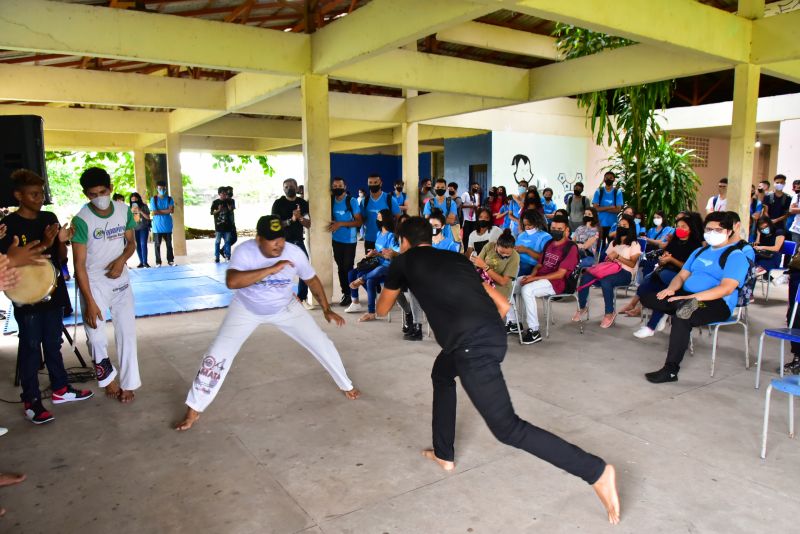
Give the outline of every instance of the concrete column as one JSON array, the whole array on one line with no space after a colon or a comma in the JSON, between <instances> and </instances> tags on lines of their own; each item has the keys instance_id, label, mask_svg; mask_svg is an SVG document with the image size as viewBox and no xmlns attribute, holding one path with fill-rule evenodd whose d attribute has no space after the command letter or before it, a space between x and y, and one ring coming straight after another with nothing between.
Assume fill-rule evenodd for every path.
<instances>
[{"instance_id":1,"label":"concrete column","mask_svg":"<svg viewBox=\"0 0 800 534\"><path fill-rule=\"evenodd\" d=\"M779 139L777 149L777 172L786 175L789 183L796 179L800 179L800 119L786 120L780 122Z\"/></svg>"},{"instance_id":2,"label":"concrete column","mask_svg":"<svg viewBox=\"0 0 800 534\"><path fill-rule=\"evenodd\" d=\"M408 215L419 215L419 127L418 123L403 122L401 125L402 177L404 181L405 189L407 195ZM418 95L418 91L414 90L405 90L403 95L407 98L412 98Z\"/></svg>"},{"instance_id":3,"label":"concrete column","mask_svg":"<svg viewBox=\"0 0 800 534\"><path fill-rule=\"evenodd\" d=\"M169 181L168 194L174 199L173 228L173 245L175 256L186 256L187 254L184 215L184 204L180 156L181 142L179 133L169 133L166 138L168 183Z\"/></svg>"},{"instance_id":4,"label":"concrete column","mask_svg":"<svg viewBox=\"0 0 800 534\"><path fill-rule=\"evenodd\" d=\"M133 153L134 161L135 185L136 190L145 202L149 202L149 199L146 188L145 153L143 149L135 149Z\"/></svg>"},{"instance_id":5,"label":"concrete column","mask_svg":"<svg viewBox=\"0 0 800 534\"><path fill-rule=\"evenodd\" d=\"M728 210L736 211L739 215L743 222L743 230L746 231L749 214L751 184L753 183L754 148L756 133L756 119L758 98L760 67L756 65L746 64L740 64L735 67L735 73L733 107L728 173L729 180L727 202Z\"/></svg>"},{"instance_id":6,"label":"concrete column","mask_svg":"<svg viewBox=\"0 0 800 534\"><path fill-rule=\"evenodd\" d=\"M331 220L330 189L330 150L328 76L306 74L301 81L302 107L302 143L305 167L305 188L311 220L309 253L312 265L322 283L328 297L332 299L333 289L333 276L331 235L326 229Z\"/></svg>"}]
</instances>

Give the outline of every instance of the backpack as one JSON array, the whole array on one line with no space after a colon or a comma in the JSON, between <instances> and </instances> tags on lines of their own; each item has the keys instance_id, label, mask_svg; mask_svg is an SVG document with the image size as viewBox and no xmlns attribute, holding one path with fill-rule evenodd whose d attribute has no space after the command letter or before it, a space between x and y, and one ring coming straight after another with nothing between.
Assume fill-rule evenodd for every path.
<instances>
[{"instance_id":1,"label":"backpack","mask_svg":"<svg viewBox=\"0 0 800 534\"><path fill-rule=\"evenodd\" d=\"M568 213L571 213L571 204L574 197L574 196L575 195L571 194L568 199L566 203L566 208ZM588 210L587 203L587 198L586 196L582 196L581 200L584 212L587 208ZM600 199L602 200L602 192L601 195ZM615 197L616 199L616 194Z\"/></svg>"},{"instance_id":2,"label":"backpack","mask_svg":"<svg viewBox=\"0 0 800 534\"><path fill-rule=\"evenodd\" d=\"M349 212L354 221L355 220L353 211L351 203L352 199L351 195L346 192L345 197L346 212ZM333 210L335 202L335 197L331 196L331 211L333 214Z\"/></svg>"},{"instance_id":3,"label":"backpack","mask_svg":"<svg viewBox=\"0 0 800 534\"><path fill-rule=\"evenodd\" d=\"M737 307L747 306L752 298L757 278L755 263L749 257L745 256L749 266L748 271L743 282L739 287ZM734 245L727 248L721 255L719 259L719 265L724 270L728 258L734 250L742 250L746 246L750 244L746 241L742 240ZM698 257L706 250L711 247L706 244L698 253L696 257Z\"/></svg>"},{"instance_id":4,"label":"backpack","mask_svg":"<svg viewBox=\"0 0 800 534\"><path fill-rule=\"evenodd\" d=\"M606 191L604 186L599 187L599 195L598 204L602 204L603 196ZM614 207L618 206L617 205L617 196L619 189L618 187L614 187L612 193L613 197Z\"/></svg>"},{"instance_id":5,"label":"backpack","mask_svg":"<svg viewBox=\"0 0 800 534\"><path fill-rule=\"evenodd\" d=\"M578 261L574 269L570 272L566 273L564 280L565 284L564 294L570 294L576 292L582 269L580 265L580 261ZM556 266L558 268L571 251L572 247L578 247L574 242L570 240L568 242L563 255ZM552 241L552 240L546 243L542 251L542 257L544 257L546 250Z\"/></svg>"}]
</instances>

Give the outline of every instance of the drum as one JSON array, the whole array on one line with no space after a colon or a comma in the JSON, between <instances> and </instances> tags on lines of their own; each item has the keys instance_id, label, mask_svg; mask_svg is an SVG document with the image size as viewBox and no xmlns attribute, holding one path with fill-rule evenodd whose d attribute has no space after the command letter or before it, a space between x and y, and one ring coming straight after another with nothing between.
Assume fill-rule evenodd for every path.
<instances>
[{"instance_id":1,"label":"drum","mask_svg":"<svg viewBox=\"0 0 800 534\"><path fill-rule=\"evenodd\" d=\"M19 306L34 304L50 300L51 296L55 289L57 284L58 274L52 263L48 262L25 266L17 268L20 276L20 280L14 288L5 291L7 297L15 304Z\"/></svg>"}]
</instances>

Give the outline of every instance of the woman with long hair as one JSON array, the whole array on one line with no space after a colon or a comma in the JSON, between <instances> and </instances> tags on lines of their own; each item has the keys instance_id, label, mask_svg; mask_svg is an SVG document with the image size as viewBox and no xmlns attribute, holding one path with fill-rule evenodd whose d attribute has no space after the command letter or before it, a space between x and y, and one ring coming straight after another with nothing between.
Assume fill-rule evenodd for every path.
<instances>
[{"instance_id":1,"label":"woman with long hair","mask_svg":"<svg viewBox=\"0 0 800 534\"><path fill-rule=\"evenodd\" d=\"M137 255L139 259L139 263L137 268L149 268L148 259L148 251L147 246L151 220L149 207L142 200L141 196L136 192L132 192L129 197L129 204L135 223L135 235Z\"/></svg>"}]
</instances>

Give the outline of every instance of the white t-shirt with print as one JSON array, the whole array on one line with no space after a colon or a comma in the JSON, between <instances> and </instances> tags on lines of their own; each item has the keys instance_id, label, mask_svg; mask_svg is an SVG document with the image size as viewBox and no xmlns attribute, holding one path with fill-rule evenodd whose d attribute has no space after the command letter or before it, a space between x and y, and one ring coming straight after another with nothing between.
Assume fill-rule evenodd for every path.
<instances>
[{"instance_id":1,"label":"white t-shirt with print","mask_svg":"<svg viewBox=\"0 0 800 534\"><path fill-rule=\"evenodd\" d=\"M473 231L470 235L468 241L468 248L475 249L475 244L479 242L490 242L494 243L502 234L503 230L496 226L493 226L482 235L479 234L477 230Z\"/></svg>"},{"instance_id":2,"label":"white t-shirt with print","mask_svg":"<svg viewBox=\"0 0 800 534\"><path fill-rule=\"evenodd\" d=\"M105 277L108 265L122 255L125 245L125 232L129 229L134 229L135 222L129 207L124 203L117 201L112 203L112 213L105 217L99 215L87 204L74 216L71 223L75 230L72 242L85 244L87 248L86 265L87 273L90 279ZM127 267L124 267L122 276L127 276Z\"/></svg>"},{"instance_id":3,"label":"white t-shirt with print","mask_svg":"<svg viewBox=\"0 0 800 534\"><path fill-rule=\"evenodd\" d=\"M710 197L707 203L706 208L707 212L713 211L717 212L726 211L727 209L727 199L718 198L718 195L713 195L715 196ZM717 198L715 206L714 202L714 198Z\"/></svg>"},{"instance_id":4,"label":"white t-shirt with print","mask_svg":"<svg viewBox=\"0 0 800 534\"><path fill-rule=\"evenodd\" d=\"M265 257L258 247L256 240L249 240L235 247L228 268L240 271L250 271L269 267L282 260L289 260L294 265L288 265L278 272L267 277L250 286L237 290L234 298L246 307L251 312L258 315L271 315L277 313L290 304L295 297L293 291L294 280L296 276L304 280L312 279L316 274L308 259L300 248L288 242L280 256L273 258Z\"/></svg>"}]
</instances>

